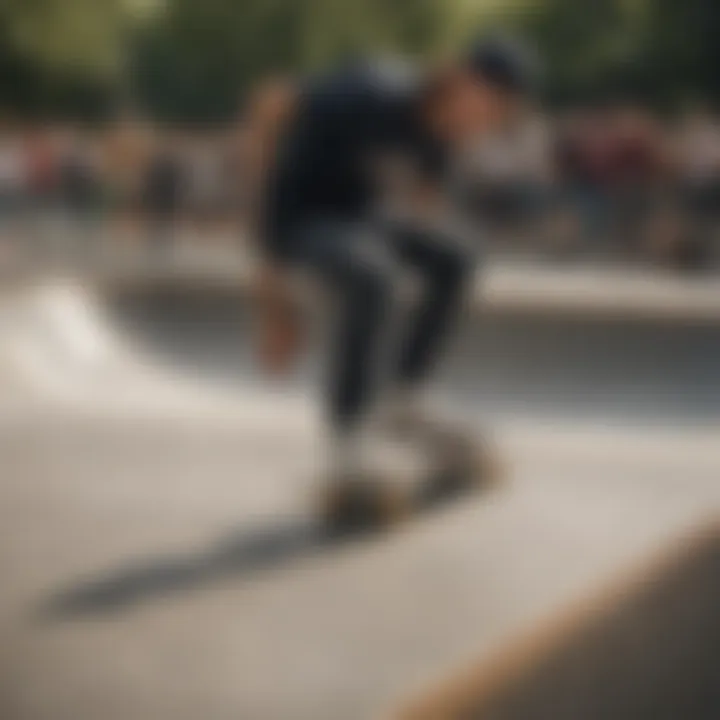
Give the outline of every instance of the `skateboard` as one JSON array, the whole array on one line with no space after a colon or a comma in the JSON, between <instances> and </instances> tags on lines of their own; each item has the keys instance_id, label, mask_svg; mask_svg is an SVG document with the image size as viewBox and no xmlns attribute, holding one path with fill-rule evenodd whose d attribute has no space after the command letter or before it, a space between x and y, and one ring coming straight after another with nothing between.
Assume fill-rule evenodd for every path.
<instances>
[{"instance_id":1,"label":"skateboard","mask_svg":"<svg viewBox=\"0 0 720 720\"><path fill-rule=\"evenodd\" d=\"M370 473L351 476L335 483L321 494L319 505L320 518L325 531L330 537L342 537L391 529L414 516L479 491L488 490L497 485L502 478L503 469L496 446L485 440L471 444L452 440L443 444L443 452L433 455L422 478L411 486L400 485L392 478Z\"/></svg>"}]
</instances>

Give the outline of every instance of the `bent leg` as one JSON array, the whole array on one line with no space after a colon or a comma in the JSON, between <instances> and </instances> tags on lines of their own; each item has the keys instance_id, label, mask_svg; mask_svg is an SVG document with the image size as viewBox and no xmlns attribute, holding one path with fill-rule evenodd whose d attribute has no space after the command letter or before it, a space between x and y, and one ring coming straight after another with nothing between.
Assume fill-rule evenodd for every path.
<instances>
[{"instance_id":1,"label":"bent leg","mask_svg":"<svg viewBox=\"0 0 720 720\"><path fill-rule=\"evenodd\" d=\"M444 234L438 231L397 228L392 232L392 241L398 255L420 275L423 283L422 295L407 325L407 333L402 340L395 368L394 381L405 386L415 386L427 379L444 350L451 330L460 313L468 283L473 274L475 263L467 244L451 233Z\"/></svg>"},{"instance_id":2,"label":"bent leg","mask_svg":"<svg viewBox=\"0 0 720 720\"><path fill-rule=\"evenodd\" d=\"M373 400L377 380L383 362L386 333L390 319L395 288L400 268L386 242L361 223L327 221L308 224L299 234L297 241L297 261L319 274L338 300L338 315L336 322L328 402L331 428L335 433L344 434L353 432L366 415Z\"/></svg>"}]
</instances>

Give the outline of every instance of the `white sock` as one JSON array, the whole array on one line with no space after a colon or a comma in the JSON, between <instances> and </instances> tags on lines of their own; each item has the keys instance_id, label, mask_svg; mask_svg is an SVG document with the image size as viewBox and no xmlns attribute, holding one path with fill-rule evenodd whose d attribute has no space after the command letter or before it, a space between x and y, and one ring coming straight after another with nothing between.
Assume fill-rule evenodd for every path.
<instances>
[{"instance_id":1,"label":"white sock","mask_svg":"<svg viewBox=\"0 0 720 720\"><path fill-rule=\"evenodd\" d=\"M392 424L410 422L422 418L426 415L428 402L426 389L415 386L398 386L391 391L385 400L380 403L376 416L381 424L387 422Z\"/></svg>"}]
</instances>

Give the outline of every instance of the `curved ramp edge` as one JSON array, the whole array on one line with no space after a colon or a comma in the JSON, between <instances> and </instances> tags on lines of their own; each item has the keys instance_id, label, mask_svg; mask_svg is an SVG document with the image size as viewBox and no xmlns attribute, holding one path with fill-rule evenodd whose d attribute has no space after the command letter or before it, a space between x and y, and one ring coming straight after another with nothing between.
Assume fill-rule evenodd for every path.
<instances>
[{"instance_id":1,"label":"curved ramp edge","mask_svg":"<svg viewBox=\"0 0 720 720\"><path fill-rule=\"evenodd\" d=\"M630 573L592 597L563 612L532 633L511 644L491 659L461 670L430 689L426 689L390 716L395 720L546 720L603 720L653 720L659 717L710 720L720 716L720 575L720 519Z\"/></svg>"}]
</instances>

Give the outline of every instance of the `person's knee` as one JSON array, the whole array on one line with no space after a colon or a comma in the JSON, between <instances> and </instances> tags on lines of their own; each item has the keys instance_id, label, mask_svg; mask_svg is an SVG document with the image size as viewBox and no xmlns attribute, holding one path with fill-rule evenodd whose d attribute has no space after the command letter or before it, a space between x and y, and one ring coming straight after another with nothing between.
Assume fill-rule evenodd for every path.
<instances>
[{"instance_id":1,"label":"person's knee","mask_svg":"<svg viewBox=\"0 0 720 720\"><path fill-rule=\"evenodd\" d=\"M380 257L371 257L364 258L358 262L347 282L347 290L356 304L369 312L382 310L393 302L397 280L396 269L388 258Z\"/></svg>"},{"instance_id":2,"label":"person's knee","mask_svg":"<svg viewBox=\"0 0 720 720\"><path fill-rule=\"evenodd\" d=\"M453 235L449 235L439 238L436 254L432 267L432 271L438 281L453 285L462 283L473 270L474 263L472 254L462 239Z\"/></svg>"}]
</instances>

